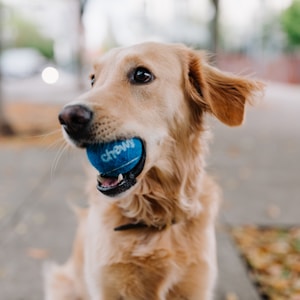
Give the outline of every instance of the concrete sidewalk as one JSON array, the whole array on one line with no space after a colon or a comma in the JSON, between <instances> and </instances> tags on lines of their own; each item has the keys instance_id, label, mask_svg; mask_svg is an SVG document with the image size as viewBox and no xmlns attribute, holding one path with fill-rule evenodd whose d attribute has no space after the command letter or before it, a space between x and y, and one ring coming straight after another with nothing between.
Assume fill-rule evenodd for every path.
<instances>
[{"instance_id":1,"label":"concrete sidewalk","mask_svg":"<svg viewBox=\"0 0 300 300\"><path fill-rule=\"evenodd\" d=\"M248 110L246 124L240 128L229 128L210 119L214 136L208 161L208 171L216 177L224 192L224 201L218 228L218 256L220 272L216 300L226 299L226 295L233 293L241 300L257 300L259 296L248 277L247 272L234 244L225 228L242 224L277 225L299 225L300 215L300 124L299 120L300 110L300 89L296 87L270 85L264 102L258 106ZM46 260L64 261L70 252L76 221L65 200L84 201L84 175L83 166L86 160L84 151L74 150L63 154L57 164L58 150L49 150L41 148L27 148L19 149L1 146L0 154L0 300L35 300L42 299L42 264Z\"/></svg>"}]
</instances>

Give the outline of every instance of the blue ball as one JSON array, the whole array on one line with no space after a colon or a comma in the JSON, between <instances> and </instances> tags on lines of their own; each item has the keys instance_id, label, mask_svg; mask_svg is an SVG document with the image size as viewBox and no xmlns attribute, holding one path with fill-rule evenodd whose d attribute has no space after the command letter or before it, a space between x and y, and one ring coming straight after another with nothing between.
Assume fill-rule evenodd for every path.
<instances>
[{"instance_id":1,"label":"blue ball","mask_svg":"<svg viewBox=\"0 0 300 300\"><path fill-rule=\"evenodd\" d=\"M87 146L86 150L88 158L91 164L98 170L100 174L109 177L118 177L119 174L124 174L132 170L138 163L141 159L143 154L143 148L142 141L137 138L130 138L132 139L120 140L114 141L107 143L92 144Z\"/></svg>"}]
</instances>

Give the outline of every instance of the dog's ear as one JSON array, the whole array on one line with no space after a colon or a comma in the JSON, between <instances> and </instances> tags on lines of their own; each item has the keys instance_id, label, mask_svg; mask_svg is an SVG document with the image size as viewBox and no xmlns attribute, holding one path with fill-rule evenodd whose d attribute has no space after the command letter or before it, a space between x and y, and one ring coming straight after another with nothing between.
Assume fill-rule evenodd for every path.
<instances>
[{"instance_id":1,"label":"dog's ear","mask_svg":"<svg viewBox=\"0 0 300 300\"><path fill-rule=\"evenodd\" d=\"M215 115L222 122L230 126L238 126L243 122L244 116L244 111L246 102L250 102L258 92L262 91L264 85L260 82L232 75L221 71L209 65L205 59L205 55L194 51L189 51L188 60L188 68L186 79L188 81L187 88L188 97L194 102L193 106L200 105L202 110L205 109Z\"/></svg>"}]
</instances>

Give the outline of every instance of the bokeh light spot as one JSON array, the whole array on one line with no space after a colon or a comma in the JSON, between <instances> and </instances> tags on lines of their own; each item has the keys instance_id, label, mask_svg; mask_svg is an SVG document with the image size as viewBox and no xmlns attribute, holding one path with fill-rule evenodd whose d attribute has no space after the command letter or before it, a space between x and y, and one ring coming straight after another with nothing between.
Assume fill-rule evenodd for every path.
<instances>
[{"instance_id":1,"label":"bokeh light spot","mask_svg":"<svg viewBox=\"0 0 300 300\"><path fill-rule=\"evenodd\" d=\"M41 75L44 82L48 84L53 84L57 82L59 78L59 73L57 69L53 67L47 67L42 71L42 75Z\"/></svg>"}]
</instances>

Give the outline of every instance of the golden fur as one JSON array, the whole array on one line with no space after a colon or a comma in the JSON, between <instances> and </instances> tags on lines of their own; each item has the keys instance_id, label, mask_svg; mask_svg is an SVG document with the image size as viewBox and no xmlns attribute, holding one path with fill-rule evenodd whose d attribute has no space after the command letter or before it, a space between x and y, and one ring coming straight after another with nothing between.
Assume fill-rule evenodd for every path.
<instances>
[{"instance_id":1,"label":"golden fur","mask_svg":"<svg viewBox=\"0 0 300 300\"><path fill-rule=\"evenodd\" d=\"M194 51L182 45L168 45L156 43L146 43L126 48L114 49L99 59L95 66L95 83L93 88L73 103L83 103L93 110L94 116L92 127L94 139L104 141L112 140L118 137L140 136L146 143L147 156L145 166L134 187L113 199L107 197L98 192L93 184L89 189L89 207L87 211L78 212L80 223L71 258L65 265L49 267L46 276L46 299L95 300L203 300L212 299L217 274L214 226L219 204L219 189L205 171L204 155L207 150L206 131L203 122L204 113L211 113L222 122L230 126L240 125L244 117L244 107L262 87L259 82L226 74L209 65L203 53ZM129 82L127 76L129 70L137 66L144 66L153 72L155 80L147 85L134 85ZM117 232L113 229L120 225L135 222L145 222L150 227ZM95 182L96 173L92 173L92 182Z\"/></svg>"}]
</instances>

